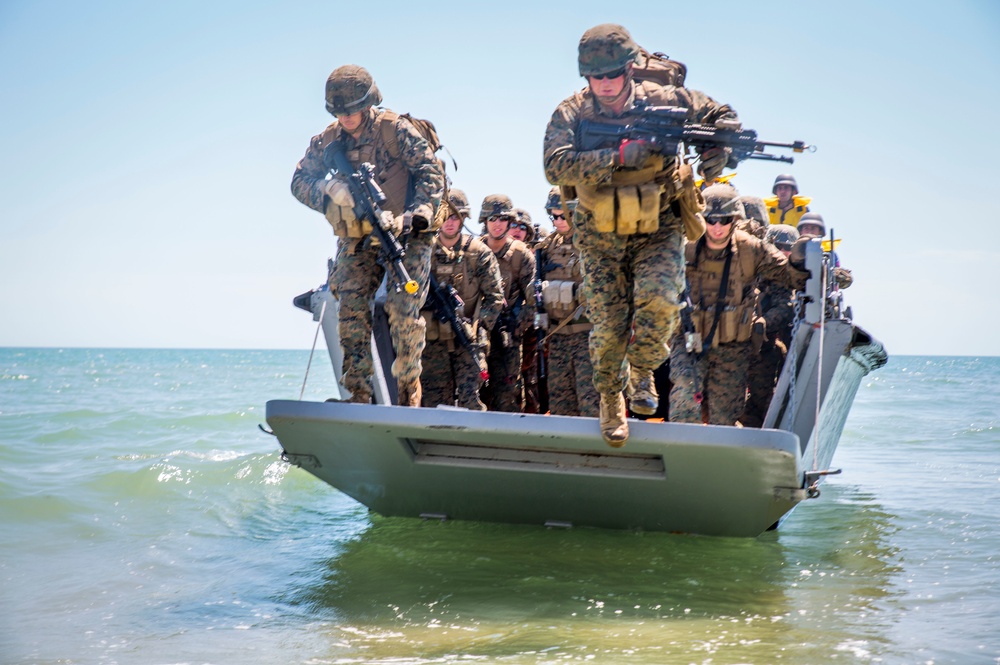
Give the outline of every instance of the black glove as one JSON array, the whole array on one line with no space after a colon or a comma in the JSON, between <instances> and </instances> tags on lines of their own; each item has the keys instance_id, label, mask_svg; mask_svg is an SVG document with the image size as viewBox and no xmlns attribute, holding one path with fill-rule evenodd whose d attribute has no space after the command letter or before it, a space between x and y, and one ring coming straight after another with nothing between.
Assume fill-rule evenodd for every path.
<instances>
[{"instance_id":1,"label":"black glove","mask_svg":"<svg viewBox=\"0 0 1000 665\"><path fill-rule=\"evenodd\" d=\"M708 184L711 182L720 175L728 163L732 152L730 148L720 147L713 147L705 150L700 154L701 160L698 170Z\"/></svg>"},{"instance_id":2,"label":"black glove","mask_svg":"<svg viewBox=\"0 0 1000 665\"><path fill-rule=\"evenodd\" d=\"M621 143L618 150L616 158L616 165L628 168L641 168L646 162L653 152L649 145L646 141L625 139Z\"/></svg>"}]
</instances>

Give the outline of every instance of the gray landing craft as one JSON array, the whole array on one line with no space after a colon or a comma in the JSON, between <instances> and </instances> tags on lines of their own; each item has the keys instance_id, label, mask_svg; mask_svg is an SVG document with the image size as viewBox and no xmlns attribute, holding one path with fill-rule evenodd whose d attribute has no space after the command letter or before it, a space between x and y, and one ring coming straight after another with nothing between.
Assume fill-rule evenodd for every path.
<instances>
[{"instance_id":1,"label":"gray landing craft","mask_svg":"<svg viewBox=\"0 0 1000 665\"><path fill-rule=\"evenodd\" d=\"M627 447L612 450L603 442L596 418L466 411L455 407L411 408L394 406L395 386L389 370L393 358L386 319L377 301L372 348L376 358L373 382L377 405L278 400L267 402L266 419L283 448L283 458L309 472L378 513L393 516L676 532L752 538L776 526L799 502L819 496L818 485L832 470L831 462L861 379L888 360L883 345L854 323L840 291L830 288L827 254L816 239L807 247L807 266L815 276L806 286L802 315L762 429L632 420ZM295 300L321 323L339 384L341 363L336 300L324 286Z\"/></svg>"}]
</instances>

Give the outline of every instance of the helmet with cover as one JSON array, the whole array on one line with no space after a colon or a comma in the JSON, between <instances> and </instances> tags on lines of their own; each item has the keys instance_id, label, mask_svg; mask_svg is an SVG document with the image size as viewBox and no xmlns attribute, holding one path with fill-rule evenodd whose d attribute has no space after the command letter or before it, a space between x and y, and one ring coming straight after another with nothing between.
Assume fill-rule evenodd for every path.
<instances>
[{"instance_id":1,"label":"helmet with cover","mask_svg":"<svg viewBox=\"0 0 1000 665\"><path fill-rule=\"evenodd\" d=\"M586 31L579 42L578 55L579 72L581 76L595 76L615 72L624 68L627 64L636 62L641 50L623 26L609 23L596 26Z\"/></svg>"},{"instance_id":2,"label":"helmet with cover","mask_svg":"<svg viewBox=\"0 0 1000 665\"><path fill-rule=\"evenodd\" d=\"M545 208L548 213L555 209L563 209L563 205L561 197L561 192L559 187L552 187L548 193Z\"/></svg>"},{"instance_id":3,"label":"helmet with cover","mask_svg":"<svg viewBox=\"0 0 1000 665\"><path fill-rule=\"evenodd\" d=\"M779 250L786 251L790 251L793 244L799 237L799 232L794 226L782 224L770 225L765 236L765 240L776 246Z\"/></svg>"},{"instance_id":4,"label":"helmet with cover","mask_svg":"<svg viewBox=\"0 0 1000 665\"><path fill-rule=\"evenodd\" d=\"M326 84L326 110L333 115L350 115L371 106L381 103L382 97L371 75L365 68L355 65L344 65L333 71L328 78Z\"/></svg>"},{"instance_id":5,"label":"helmet with cover","mask_svg":"<svg viewBox=\"0 0 1000 665\"><path fill-rule=\"evenodd\" d=\"M769 225L769 218L766 205L761 197L749 196L741 196L740 201L742 205L745 218L759 223L765 225Z\"/></svg>"},{"instance_id":6,"label":"helmet with cover","mask_svg":"<svg viewBox=\"0 0 1000 665\"><path fill-rule=\"evenodd\" d=\"M702 195L706 205L703 215L706 219L711 219L731 217L735 219L744 219L744 213L738 191L730 185L724 184L713 184L703 190Z\"/></svg>"},{"instance_id":7,"label":"helmet with cover","mask_svg":"<svg viewBox=\"0 0 1000 665\"><path fill-rule=\"evenodd\" d=\"M776 194L777 187L780 185L788 185L792 187L794 194L798 194L799 192L795 178L789 174L779 174L776 178L772 187L772 194Z\"/></svg>"},{"instance_id":8,"label":"helmet with cover","mask_svg":"<svg viewBox=\"0 0 1000 665\"><path fill-rule=\"evenodd\" d=\"M484 198L479 216L479 221L485 226L487 219L494 217L498 217L512 221L517 218L511 199L507 196L502 194L491 194Z\"/></svg>"},{"instance_id":9,"label":"helmet with cover","mask_svg":"<svg viewBox=\"0 0 1000 665\"><path fill-rule=\"evenodd\" d=\"M451 188L448 193L447 199L450 206L463 220L471 217L471 211L467 195L461 189Z\"/></svg>"},{"instance_id":10,"label":"helmet with cover","mask_svg":"<svg viewBox=\"0 0 1000 665\"><path fill-rule=\"evenodd\" d=\"M517 208L514 210L516 217L516 223L522 225L526 232L525 242L529 244L535 241L535 234L534 227L530 213L522 208Z\"/></svg>"}]
</instances>

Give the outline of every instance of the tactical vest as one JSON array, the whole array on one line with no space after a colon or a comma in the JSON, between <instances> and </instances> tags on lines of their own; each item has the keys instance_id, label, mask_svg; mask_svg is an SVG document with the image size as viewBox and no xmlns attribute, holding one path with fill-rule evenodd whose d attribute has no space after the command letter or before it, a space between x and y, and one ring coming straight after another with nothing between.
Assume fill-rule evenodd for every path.
<instances>
[{"instance_id":1,"label":"tactical vest","mask_svg":"<svg viewBox=\"0 0 1000 665\"><path fill-rule=\"evenodd\" d=\"M401 153L395 128L401 117L393 111L382 109L376 109L371 130L363 132L355 147L345 152L349 163L356 168L363 163L369 163L374 166L376 179L386 197L383 209L391 211L395 215L401 215L405 211L407 196L411 186L410 173L400 158ZM334 224L334 232L339 237L362 237L372 232L369 222L364 222L355 229L345 220L345 224ZM346 134L338 122L334 122L321 134L320 149L340 139Z\"/></svg>"},{"instance_id":2,"label":"tactical vest","mask_svg":"<svg viewBox=\"0 0 1000 665\"><path fill-rule=\"evenodd\" d=\"M478 240L463 233L452 250L441 246L436 237L434 241L431 268L436 279L440 285L450 284L457 292L463 303L463 308L460 313L465 319L474 321L481 294L481 288L478 276L478 258L480 253L489 249ZM455 335L449 323L438 321L430 310L422 310L426 326L426 339L430 341L449 341L449 350L454 350L451 346Z\"/></svg>"},{"instance_id":3,"label":"tactical vest","mask_svg":"<svg viewBox=\"0 0 1000 665\"><path fill-rule=\"evenodd\" d=\"M609 184L575 186L579 202L578 207L593 214L596 231L605 233L616 232L622 235L653 233L659 228L659 216L679 194L679 184L675 183L676 159L653 154L641 169L615 170ZM591 94L576 92L576 99L580 106L579 118L606 124L627 125L637 117L627 112L618 118L598 114L595 100ZM663 94L664 88L651 82L638 82L635 86L635 104L646 103L650 105L671 105L677 101ZM605 148L616 147L617 141L610 139Z\"/></svg>"},{"instance_id":4,"label":"tactical vest","mask_svg":"<svg viewBox=\"0 0 1000 665\"><path fill-rule=\"evenodd\" d=\"M503 247L495 255L499 264L503 287L503 295L509 308L513 303L513 293L517 284L517 280L520 275L523 262L523 253L519 251L514 251L515 243L525 245L511 238L507 238Z\"/></svg>"},{"instance_id":5,"label":"tactical vest","mask_svg":"<svg viewBox=\"0 0 1000 665\"><path fill-rule=\"evenodd\" d=\"M738 241L734 234L730 241L730 250L734 253L731 261L724 308L721 312L712 342L712 348L731 342L750 341L757 308L757 295L753 285L756 274L754 253L750 247ZM704 241L685 245L686 270L693 307L692 318L697 332L705 339L711 329L716 316L716 306L725 264L725 256L710 259L705 254Z\"/></svg>"},{"instance_id":6,"label":"tactical vest","mask_svg":"<svg viewBox=\"0 0 1000 665\"><path fill-rule=\"evenodd\" d=\"M543 301L545 312L552 323L558 323L572 316L584 301L582 289L583 275L579 254L570 239L554 232L540 248L543 253L545 263L555 265L543 274ZM575 321L559 328L557 334L570 334L591 329L592 325L587 320L584 312Z\"/></svg>"}]
</instances>

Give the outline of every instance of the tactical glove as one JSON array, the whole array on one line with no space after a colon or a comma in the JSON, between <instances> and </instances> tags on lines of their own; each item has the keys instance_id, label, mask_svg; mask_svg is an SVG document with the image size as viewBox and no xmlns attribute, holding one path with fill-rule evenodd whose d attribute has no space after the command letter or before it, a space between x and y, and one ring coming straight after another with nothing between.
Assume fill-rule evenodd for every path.
<instances>
[{"instance_id":1,"label":"tactical glove","mask_svg":"<svg viewBox=\"0 0 1000 665\"><path fill-rule=\"evenodd\" d=\"M616 154L615 165L621 167L638 169L645 165L646 162L653 152L649 145L646 141L626 139L622 141Z\"/></svg>"},{"instance_id":2,"label":"tactical glove","mask_svg":"<svg viewBox=\"0 0 1000 665\"><path fill-rule=\"evenodd\" d=\"M404 224L404 219L405 215L397 217L393 215L391 211L387 210L382 212L379 223L382 228L389 232L395 237L399 237L403 230Z\"/></svg>"},{"instance_id":3,"label":"tactical glove","mask_svg":"<svg viewBox=\"0 0 1000 665\"><path fill-rule=\"evenodd\" d=\"M790 264L795 268L805 272L806 246L810 240L810 236L800 236L793 244L788 258Z\"/></svg>"},{"instance_id":4,"label":"tactical glove","mask_svg":"<svg viewBox=\"0 0 1000 665\"><path fill-rule=\"evenodd\" d=\"M352 208L355 202L350 192L349 186L342 180L336 178L323 181L320 185L325 195L329 197L332 203L343 208Z\"/></svg>"},{"instance_id":5,"label":"tactical glove","mask_svg":"<svg viewBox=\"0 0 1000 665\"><path fill-rule=\"evenodd\" d=\"M697 169L706 182L711 182L720 175L728 163L731 153L731 149L722 147L713 147L705 150L700 155L701 161Z\"/></svg>"}]
</instances>

